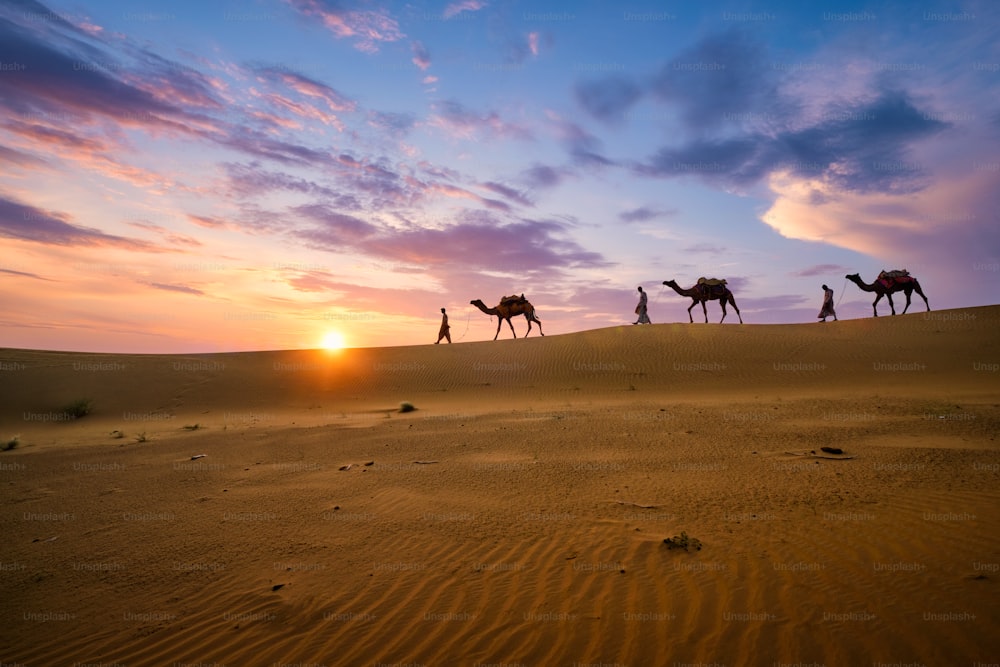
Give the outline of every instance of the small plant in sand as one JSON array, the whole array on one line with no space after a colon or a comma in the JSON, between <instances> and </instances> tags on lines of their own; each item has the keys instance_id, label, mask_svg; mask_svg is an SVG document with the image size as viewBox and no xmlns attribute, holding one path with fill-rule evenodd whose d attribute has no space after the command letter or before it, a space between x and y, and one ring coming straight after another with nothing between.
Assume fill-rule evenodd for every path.
<instances>
[{"instance_id":1,"label":"small plant in sand","mask_svg":"<svg viewBox=\"0 0 1000 667\"><path fill-rule=\"evenodd\" d=\"M142 432L135 437L135 441L138 443L142 443L147 442L148 439L145 432Z\"/></svg>"},{"instance_id":2,"label":"small plant in sand","mask_svg":"<svg viewBox=\"0 0 1000 667\"><path fill-rule=\"evenodd\" d=\"M186 430L194 431L199 429L200 428L200 424L196 423L194 424L185 425L182 427Z\"/></svg>"},{"instance_id":3,"label":"small plant in sand","mask_svg":"<svg viewBox=\"0 0 1000 667\"><path fill-rule=\"evenodd\" d=\"M10 451L18 447L19 443L19 436L15 436L5 442L0 446L0 450L5 451Z\"/></svg>"},{"instance_id":4,"label":"small plant in sand","mask_svg":"<svg viewBox=\"0 0 1000 667\"><path fill-rule=\"evenodd\" d=\"M400 413L406 413L414 411L416 409L414 405L408 401L404 401L400 403L399 410Z\"/></svg>"},{"instance_id":5,"label":"small plant in sand","mask_svg":"<svg viewBox=\"0 0 1000 667\"><path fill-rule=\"evenodd\" d=\"M89 414L92 409L92 401L89 399L80 399L65 406L62 411L75 419L78 419Z\"/></svg>"},{"instance_id":6,"label":"small plant in sand","mask_svg":"<svg viewBox=\"0 0 1000 667\"><path fill-rule=\"evenodd\" d=\"M695 550L701 550L702 544L699 539L689 537L683 530L679 536L675 536L671 538L665 538L663 541L670 550L677 549L682 549L686 551Z\"/></svg>"},{"instance_id":7,"label":"small plant in sand","mask_svg":"<svg viewBox=\"0 0 1000 667\"><path fill-rule=\"evenodd\" d=\"M125 437L125 433L123 431L119 430L115 429L117 430L113 430L110 434L113 438L118 439L124 438Z\"/></svg>"}]
</instances>

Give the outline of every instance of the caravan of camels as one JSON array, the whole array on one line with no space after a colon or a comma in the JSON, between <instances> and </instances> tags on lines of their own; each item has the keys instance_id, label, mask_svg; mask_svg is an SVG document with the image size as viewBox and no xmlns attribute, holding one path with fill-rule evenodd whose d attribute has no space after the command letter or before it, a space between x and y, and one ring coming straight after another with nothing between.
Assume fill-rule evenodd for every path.
<instances>
[{"instance_id":1,"label":"caravan of camels","mask_svg":"<svg viewBox=\"0 0 1000 667\"><path fill-rule=\"evenodd\" d=\"M872 304L874 316L878 317L877 304L883 297L887 297L892 316L896 314L891 294L902 291L906 298L906 304L902 312L906 313L911 304L911 295L915 292L925 301L926 309L930 311L929 303L917 279L904 270L880 271L876 280L870 284L865 283L858 274L845 275L845 279L852 281L863 291L876 293L876 297ZM707 323L707 301L720 301L722 312L721 324L727 316L727 304L733 307L742 325L743 321L732 291L727 287L725 279L701 277L691 288L681 288L675 280L667 280L662 282L680 295L693 300L688 308L689 320L693 323L692 309L700 303ZM538 324L540 334L544 336L540 319L536 316L534 306L522 295L503 296L496 307L487 307L482 300L476 299L469 303L488 315L498 317L497 328L494 340L498 338L503 321L507 322L514 337L518 337L510 319L522 314L529 324L525 336L531 333L532 323ZM833 313L830 300L830 310L826 312L826 303L820 317L825 321L824 312ZM645 296L643 295L643 313Z\"/></svg>"}]
</instances>

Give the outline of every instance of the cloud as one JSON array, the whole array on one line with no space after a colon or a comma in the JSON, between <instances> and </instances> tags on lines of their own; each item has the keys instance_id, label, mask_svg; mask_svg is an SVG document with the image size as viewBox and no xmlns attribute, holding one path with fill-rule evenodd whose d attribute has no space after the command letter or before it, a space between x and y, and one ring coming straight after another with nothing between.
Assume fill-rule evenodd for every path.
<instances>
[{"instance_id":1,"label":"cloud","mask_svg":"<svg viewBox=\"0 0 1000 667\"><path fill-rule=\"evenodd\" d=\"M155 282L142 282L142 284L161 290L201 296L206 295L203 291L195 288L183 285L167 284Z\"/></svg>"},{"instance_id":2,"label":"cloud","mask_svg":"<svg viewBox=\"0 0 1000 667\"><path fill-rule=\"evenodd\" d=\"M431 65L431 58L429 52L421 42L416 41L411 44L411 48L413 52L412 62L422 71L426 71Z\"/></svg>"},{"instance_id":3,"label":"cloud","mask_svg":"<svg viewBox=\"0 0 1000 667\"><path fill-rule=\"evenodd\" d=\"M521 172L519 180L530 187L538 189L545 189L554 187L561 183L564 178L563 171L550 166L537 164Z\"/></svg>"},{"instance_id":4,"label":"cloud","mask_svg":"<svg viewBox=\"0 0 1000 667\"><path fill-rule=\"evenodd\" d=\"M115 247L144 252L167 252L167 250L141 240L107 234L97 229L76 225L69 221L69 215L48 211L16 201L0 194L0 236L47 245L70 246Z\"/></svg>"},{"instance_id":5,"label":"cloud","mask_svg":"<svg viewBox=\"0 0 1000 667\"><path fill-rule=\"evenodd\" d=\"M814 277L832 274L845 274L852 270L848 267L836 264L818 264L796 271L790 272L790 275L797 277Z\"/></svg>"},{"instance_id":6,"label":"cloud","mask_svg":"<svg viewBox=\"0 0 1000 667\"><path fill-rule=\"evenodd\" d=\"M234 192L244 196L259 196L276 191L286 191L334 199L338 199L340 195L332 189L318 184L312 181L290 175L285 173L265 170L259 163L255 162L250 164L226 163L223 166L226 171L230 189Z\"/></svg>"},{"instance_id":7,"label":"cloud","mask_svg":"<svg viewBox=\"0 0 1000 667\"><path fill-rule=\"evenodd\" d=\"M642 222L660 218L673 216L677 214L676 209L662 210L643 206L629 211L624 211L619 214L619 218L624 222L628 223L637 222Z\"/></svg>"},{"instance_id":8,"label":"cloud","mask_svg":"<svg viewBox=\"0 0 1000 667\"><path fill-rule=\"evenodd\" d=\"M686 253L694 253L718 255L727 252L727 247L710 243L699 243L682 249Z\"/></svg>"},{"instance_id":9,"label":"cloud","mask_svg":"<svg viewBox=\"0 0 1000 667\"><path fill-rule=\"evenodd\" d=\"M199 247L205 244L190 236L177 233L163 226L143 221L133 221L126 223L131 226L158 234L167 241L175 245L179 245L191 247Z\"/></svg>"},{"instance_id":10,"label":"cloud","mask_svg":"<svg viewBox=\"0 0 1000 667\"><path fill-rule=\"evenodd\" d=\"M409 113L389 112L375 111L373 110L368 112L367 119L369 125L379 131L387 133L396 138L401 138L407 135L414 126L416 122L415 117Z\"/></svg>"},{"instance_id":11,"label":"cloud","mask_svg":"<svg viewBox=\"0 0 1000 667\"><path fill-rule=\"evenodd\" d=\"M356 246L379 231L377 227L356 217L338 212L325 205L317 204L299 206L292 209L295 214L320 224L318 227L293 231L294 235L306 240L312 245L328 248L337 247Z\"/></svg>"},{"instance_id":12,"label":"cloud","mask_svg":"<svg viewBox=\"0 0 1000 667\"><path fill-rule=\"evenodd\" d=\"M514 202L523 206L530 207L534 206L534 203L522 193L508 186L491 181L480 184L480 186L501 195Z\"/></svg>"},{"instance_id":13,"label":"cloud","mask_svg":"<svg viewBox=\"0 0 1000 667\"><path fill-rule=\"evenodd\" d=\"M483 210L465 211L457 222L438 227L424 227L409 225L401 228L378 225L336 211L322 205L309 205L293 208L294 214L319 224L310 228L293 230L290 234L315 248L339 252L353 251L384 261L455 271L470 265L478 272L498 272L525 271L550 272L569 267L590 268L609 266L600 254L585 249L567 236L567 224L551 220L518 219L506 222ZM479 200L478 196L456 187L449 189L440 183L431 188L444 195ZM503 205L502 212L510 208Z\"/></svg>"},{"instance_id":14,"label":"cloud","mask_svg":"<svg viewBox=\"0 0 1000 667\"><path fill-rule=\"evenodd\" d=\"M530 32L527 36L528 42L528 46L529 50L533 56L539 56L539 45L540 33L536 32Z\"/></svg>"},{"instance_id":15,"label":"cloud","mask_svg":"<svg viewBox=\"0 0 1000 667\"><path fill-rule=\"evenodd\" d=\"M626 111L642 96L639 86L623 76L610 76L599 80L578 83L574 88L574 94L577 101L591 116L606 123L616 123L622 120Z\"/></svg>"},{"instance_id":16,"label":"cloud","mask_svg":"<svg viewBox=\"0 0 1000 667\"><path fill-rule=\"evenodd\" d=\"M26 277L51 282L51 279L45 278L34 273L20 271L9 269L0 268L0 273L10 275L21 277Z\"/></svg>"},{"instance_id":17,"label":"cloud","mask_svg":"<svg viewBox=\"0 0 1000 667\"><path fill-rule=\"evenodd\" d=\"M483 0L459 0L449 4L445 9L441 15L446 19L452 18L465 11L474 12L486 7L488 3Z\"/></svg>"},{"instance_id":18,"label":"cloud","mask_svg":"<svg viewBox=\"0 0 1000 667\"><path fill-rule=\"evenodd\" d=\"M83 34L63 35L56 28L68 26L64 21L37 21L24 26L0 19L0 62L23 65L23 71L5 73L0 79L0 106L22 120L44 118L50 115L64 124L101 118L126 126L153 127L195 134L177 120L194 116L183 111L176 101L214 108L221 108L201 76L188 68L163 61L144 52L135 52L140 62L131 64L83 41ZM52 14L48 9L38 5L39 10Z\"/></svg>"},{"instance_id":19,"label":"cloud","mask_svg":"<svg viewBox=\"0 0 1000 667\"><path fill-rule=\"evenodd\" d=\"M599 167L612 166L617 163L602 154L603 145L600 140L577 123L567 120L553 110L546 110L546 117L555 135L567 148L573 161L580 166L594 166Z\"/></svg>"},{"instance_id":20,"label":"cloud","mask_svg":"<svg viewBox=\"0 0 1000 667\"><path fill-rule=\"evenodd\" d=\"M5 163L22 168L31 168L48 166L49 163L45 160L34 155L11 148L0 145L0 163Z\"/></svg>"},{"instance_id":21,"label":"cloud","mask_svg":"<svg viewBox=\"0 0 1000 667\"><path fill-rule=\"evenodd\" d=\"M881 93L876 99L854 107L831 110L814 125L802 128L787 129L770 134L753 133L721 138L699 138L681 146L662 148L646 162L635 167L637 173L653 176L697 176L711 182L740 186L753 185L779 170L808 178L821 178L840 189L862 191L887 191L912 192L924 185L929 171L909 157L910 149L916 142L933 136L948 126L917 108L905 92L890 90Z\"/></svg>"},{"instance_id":22,"label":"cloud","mask_svg":"<svg viewBox=\"0 0 1000 667\"><path fill-rule=\"evenodd\" d=\"M718 127L748 114L778 118L788 116L795 108L791 101L780 97L777 86L778 72L770 66L766 47L746 30L735 28L730 30L708 36L664 64L651 82L650 89L654 98L670 104L679 110L681 118L688 128L700 131Z\"/></svg>"},{"instance_id":23,"label":"cloud","mask_svg":"<svg viewBox=\"0 0 1000 667\"><path fill-rule=\"evenodd\" d=\"M331 111L355 111L358 103L330 86L288 69L265 68L257 71L273 81L280 81L289 88L304 96L322 100Z\"/></svg>"},{"instance_id":24,"label":"cloud","mask_svg":"<svg viewBox=\"0 0 1000 667\"><path fill-rule=\"evenodd\" d=\"M456 100L445 100L435 105L435 112L428 120L428 125L440 128L455 138L470 139L478 137L517 139L523 141L533 141L533 135L525 128L505 121L494 111L482 114L469 109Z\"/></svg>"},{"instance_id":25,"label":"cloud","mask_svg":"<svg viewBox=\"0 0 1000 667\"><path fill-rule=\"evenodd\" d=\"M554 221L525 219L503 224L485 215L439 229L421 228L383 235L366 241L362 249L369 254L398 261L428 265L449 265L460 261L469 263L481 271L549 271L559 268L575 267L586 268L607 266L607 262L597 253L586 250L570 239L564 238L565 225Z\"/></svg>"},{"instance_id":26,"label":"cloud","mask_svg":"<svg viewBox=\"0 0 1000 667\"><path fill-rule=\"evenodd\" d=\"M374 53L378 51L380 43L399 41L405 37L398 24L385 10L349 9L339 6L330 0L285 0L290 6L309 18L318 18L326 28L338 38L353 38L355 48L363 52Z\"/></svg>"}]
</instances>

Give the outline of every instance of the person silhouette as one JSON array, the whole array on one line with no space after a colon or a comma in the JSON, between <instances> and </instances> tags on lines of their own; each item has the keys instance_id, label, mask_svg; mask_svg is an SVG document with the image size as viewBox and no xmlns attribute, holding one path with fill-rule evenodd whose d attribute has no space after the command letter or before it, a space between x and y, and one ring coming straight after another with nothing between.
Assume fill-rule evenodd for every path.
<instances>
[{"instance_id":1,"label":"person silhouette","mask_svg":"<svg viewBox=\"0 0 1000 667\"><path fill-rule=\"evenodd\" d=\"M652 323L648 316L647 309L647 295L640 285L637 290L640 294L640 299L635 311L638 316L638 320L632 324L639 324Z\"/></svg>"},{"instance_id":2,"label":"person silhouette","mask_svg":"<svg viewBox=\"0 0 1000 667\"><path fill-rule=\"evenodd\" d=\"M832 316L836 322L837 318L834 307L834 291L824 284L822 288L824 291L824 297L820 313L817 315L821 322L826 322L826 317Z\"/></svg>"},{"instance_id":3,"label":"person silhouette","mask_svg":"<svg viewBox=\"0 0 1000 667\"><path fill-rule=\"evenodd\" d=\"M439 332L438 338L435 344L439 344L442 338L447 339L448 343L451 344L450 329L448 321L448 317L446 313L446 309L442 307L441 309L442 316L442 320Z\"/></svg>"}]
</instances>

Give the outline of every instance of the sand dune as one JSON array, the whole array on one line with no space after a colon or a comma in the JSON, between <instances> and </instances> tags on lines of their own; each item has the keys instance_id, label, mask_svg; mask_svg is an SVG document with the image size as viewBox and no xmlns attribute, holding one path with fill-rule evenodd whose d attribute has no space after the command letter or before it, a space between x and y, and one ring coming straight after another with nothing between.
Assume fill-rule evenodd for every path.
<instances>
[{"instance_id":1,"label":"sand dune","mask_svg":"<svg viewBox=\"0 0 1000 667\"><path fill-rule=\"evenodd\" d=\"M0 453L3 534L0 662L33 665L111 664L344 665L827 664L988 664L1000 661L1000 455L1000 306L810 325L662 325L618 327L543 338L391 348L198 355L113 355L0 349L0 438L19 436L17 449ZM662 541L683 532L701 542L701 550L671 549ZM81 419L66 420L64 407L86 397L93 410ZM400 401L410 401L418 410L399 414Z\"/></svg>"}]
</instances>

